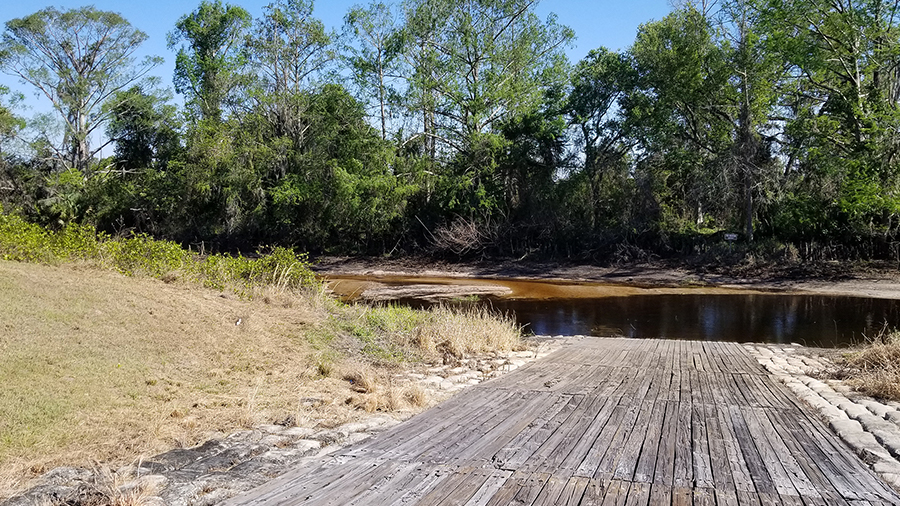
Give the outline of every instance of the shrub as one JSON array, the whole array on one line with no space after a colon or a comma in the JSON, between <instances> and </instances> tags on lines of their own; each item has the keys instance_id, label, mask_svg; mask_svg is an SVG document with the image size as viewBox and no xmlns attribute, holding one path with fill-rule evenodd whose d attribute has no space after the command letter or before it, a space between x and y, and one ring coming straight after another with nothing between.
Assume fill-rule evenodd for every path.
<instances>
[{"instance_id":1,"label":"shrub","mask_svg":"<svg viewBox=\"0 0 900 506\"><path fill-rule=\"evenodd\" d=\"M270 248L268 253L257 252L259 257L251 258L218 254L202 257L196 253L185 250L175 242L155 239L145 234L133 234L127 237L113 238L87 225L70 224L58 231L51 231L25 220L17 214L7 213L0 206L0 258L13 261L53 263L75 260L95 262L101 266L114 269L126 275L143 275L167 280L175 272L205 286L218 289L231 289L243 297L251 298L255 289L273 287L278 290L294 290L315 285L317 282L306 255L283 247Z\"/></svg>"}]
</instances>

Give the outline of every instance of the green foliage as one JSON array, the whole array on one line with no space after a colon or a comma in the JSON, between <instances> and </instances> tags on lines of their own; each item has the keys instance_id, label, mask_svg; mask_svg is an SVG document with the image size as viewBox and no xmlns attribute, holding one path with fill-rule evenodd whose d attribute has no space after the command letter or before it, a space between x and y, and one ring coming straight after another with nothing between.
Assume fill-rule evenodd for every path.
<instances>
[{"instance_id":1,"label":"green foliage","mask_svg":"<svg viewBox=\"0 0 900 506\"><path fill-rule=\"evenodd\" d=\"M398 362L410 360L418 356L414 343L418 329L431 317L430 313L395 305L387 305L368 308L350 307L340 322L343 329L359 341L362 346L362 352L376 360L384 362Z\"/></svg>"},{"instance_id":2,"label":"green foliage","mask_svg":"<svg viewBox=\"0 0 900 506\"><path fill-rule=\"evenodd\" d=\"M166 163L178 155L181 147L174 107L166 104L164 98L147 92L139 86L134 86L113 96L108 106L113 114L106 131L108 137L115 141L115 157L117 167L124 171L150 168L156 164L161 167L165 167Z\"/></svg>"},{"instance_id":3,"label":"green foliage","mask_svg":"<svg viewBox=\"0 0 900 506\"><path fill-rule=\"evenodd\" d=\"M180 276L212 288L233 290L242 296L251 297L255 288L271 287L281 290L298 290L318 284L306 256L282 247L275 247L265 252L257 252L257 258L216 254L202 257L198 254L184 249L175 242L154 239L144 234L135 234L121 238L113 238L87 225L70 224L58 231L50 231L38 225L28 222L16 213L4 213L0 207L0 257L4 260L51 263L57 263L76 260L94 262L101 266L114 269L126 275L140 275L166 279L172 276Z\"/></svg>"},{"instance_id":4,"label":"green foliage","mask_svg":"<svg viewBox=\"0 0 900 506\"><path fill-rule=\"evenodd\" d=\"M55 144L52 123L35 117L26 129L14 112L15 99L0 109L0 199L60 233L80 222L126 238L105 253L124 272L176 270L211 286L248 291L253 283L297 284L288 265L304 260L283 258L259 272L227 255L180 261L174 248L152 242L149 237L249 251L261 244L297 247L318 253L391 254L397 251L442 251L457 255L527 255L537 252L601 261L687 253L711 231L741 231L748 241L788 240L872 245L858 250L888 255L900 237L900 18L877 0L852 0L840 5L821 0L729 0L699 8L685 3L660 20L641 25L633 45L619 52L598 47L571 68L563 55L574 34L552 16L541 20L530 0L412 0L389 5L378 0L348 10L342 39L327 31L308 0L276 0L253 21L246 10L214 0L205 0L177 22L167 42L178 51L174 79L176 91L186 96L186 111L177 111L147 84L134 81L155 63L134 64L130 49L106 41L88 47L71 40L76 28L120 35L134 47L145 37L117 15L88 8L66 11L49 8L8 24L0 50L0 65L46 92L66 129L63 146ZM106 55L120 65L89 75L76 73L69 55L47 62L34 48L57 55L52 36L87 55ZM87 141L101 124L115 144L114 158L95 160ZM42 132L23 156L8 149L30 131ZM141 254L154 259L141 266Z\"/></svg>"},{"instance_id":5,"label":"green foliage","mask_svg":"<svg viewBox=\"0 0 900 506\"><path fill-rule=\"evenodd\" d=\"M188 103L199 118L215 122L222 120L222 107L229 99L241 79L240 72L246 61L240 51L240 44L251 22L250 14L241 7L228 4L223 5L220 0L203 0L195 11L181 17L176 23L175 30L168 34L168 45L171 50L181 45L176 56L174 82L176 91L185 95Z\"/></svg>"},{"instance_id":6,"label":"green foliage","mask_svg":"<svg viewBox=\"0 0 900 506\"><path fill-rule=\"evenodd\" d=\"M156 240L144 234L135 234L131 236L116 240L103 241L101 251L101 263L114 268L125 275L131 275L140 274L160 278L167 274L184 269L185 265L192 261L191 254L182 249L178 244L168 241Z\"/></svg>"}]
</instances>

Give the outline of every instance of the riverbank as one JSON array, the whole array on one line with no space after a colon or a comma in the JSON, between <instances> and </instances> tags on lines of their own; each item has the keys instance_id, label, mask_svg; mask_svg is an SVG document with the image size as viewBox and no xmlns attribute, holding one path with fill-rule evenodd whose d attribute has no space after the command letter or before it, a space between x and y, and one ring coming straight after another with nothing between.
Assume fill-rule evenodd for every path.
<instances>
[{"instance_id":1,"label":"riverbank","mask_svg":"<svg viewBox=\"0 0 900 506\"><path fill-rule=\"evenodd\" d=\"M849 264L829 263L817 266L786 265L717 267L713 269L688 265L674 265L661 262L609 267L548 262L503 261L493 262L463 262L455 263L423 258L390 259L345 257L322 257L314 260L313 270L320 276L335 276L402 277L419 276L468 279L486 279L515 278L527 280L557 281L570 284L589 283L600 283L638 288L682 288L686 287L787 292L900 299L900 270L895 265L881 264Z\"/></svg>"},{"instance_id":2,"label":"riverbank","mask_svg":"<svg viewBox=\"0 0 900 506\"><path fill-rule=\"evenodd\" d=\"M127 469L173 449L178 470L196 445L213 440L237 444L207 463L222 471L261 454L260 438L269 440L267 454L278 462L326 449L338 433L350 436L369 429L350 429L375 417L403 420L446 399L463 382L485 379L534 354L513 324L484 312L420 311L339 304L316 289L292 290L262 287L250 298L166 276L166 280L126 275L83 262L68 262L57 265L0 261L0 478L0 501L38 483L49 482L65 488L36 493L50 504L96 504L96 494L140 494L156 482L137 486L126 479ZM258 479L270 477L264 465ZM73 480L86 486L64 487ZM222 450L218 442L207 449Z\"/></svg>"}]
</instances>

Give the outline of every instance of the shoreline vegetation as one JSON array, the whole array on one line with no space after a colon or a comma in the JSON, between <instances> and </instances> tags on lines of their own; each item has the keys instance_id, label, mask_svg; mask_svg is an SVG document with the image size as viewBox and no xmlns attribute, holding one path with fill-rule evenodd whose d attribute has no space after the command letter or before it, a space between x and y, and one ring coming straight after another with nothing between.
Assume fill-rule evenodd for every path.
<instances>
[{"instance_id":1,"label":"shoreline vegetation","mask_svg":"<svg viewBox=\"0 0 900 506\"><path fill-rule=\"evenodd\" d=\"M211 437L260 424L333 427L379 411L403 419L438 401L414 383L394 381L399 372L527 347L512 319L484 310L438 309L423 311L392 306L372 307L341 303L328 295L311 271L306 257L278 247L253 258L197 254L172 243L138 235L116 239L77 224L52 232L12 214L0 214L0 383L0 498L22 489L30 479L58 465L120 466L164 450L195 445Z\"/></svg>"}]
</instances>

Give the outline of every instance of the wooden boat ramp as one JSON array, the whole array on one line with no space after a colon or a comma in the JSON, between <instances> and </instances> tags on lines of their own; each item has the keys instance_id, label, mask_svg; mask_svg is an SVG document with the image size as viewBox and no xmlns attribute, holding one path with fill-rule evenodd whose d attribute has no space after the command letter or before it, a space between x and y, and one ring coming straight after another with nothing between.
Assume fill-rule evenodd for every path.
<instances>
[{"instance_id":1,"label":"wooden boat ramp","mask_svg":"<svg viewBox=\"0 0 900 506\"><path fill-rule=\"evenodd\" d=\"M553 354L502 377L465 390L448 401L385 432L324 459L314 460L227 504L282 505L575 505L867 505L900 504L900 497L872 473L808 408L768 374L739 343L603 338L581 338L570 341Z\"/></svg>"}]
</instances>

